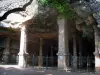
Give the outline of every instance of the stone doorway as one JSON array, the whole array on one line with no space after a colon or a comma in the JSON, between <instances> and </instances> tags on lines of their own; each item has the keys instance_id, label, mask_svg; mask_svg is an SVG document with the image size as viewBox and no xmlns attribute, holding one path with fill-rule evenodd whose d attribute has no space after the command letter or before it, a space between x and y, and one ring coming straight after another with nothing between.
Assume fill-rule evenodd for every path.
<instances>
[{"instance_id":1,"label":"stone doorway","mask_svg":"<svg viewBox=\"0 0 100 75\"><path fill-rule=\"evenodd\" d=\"M57 60L59 59L57 59L58 45L58 40L56 39L44 39L43 50L43 57L44 61L43 62L43 66L56 67L57 67Z\"/></svg>"},{"instance_id":2,"label":"stone doorway","mask_svg":"<svg viewBox=\"0 0 100 75\"><path fill-rule=\"evenodd\" d=\"M81 58L82 60L82 64L84 64L80 66L85 69L94 71L95 67L95 59L94 55L95 49L95 43L94 38L92 39L87 37L83 37L85 38L82 38L81 42L82 46L81 50L82 51L78 50L78 56L83 58Z\"/></svg>"}]
</instances>

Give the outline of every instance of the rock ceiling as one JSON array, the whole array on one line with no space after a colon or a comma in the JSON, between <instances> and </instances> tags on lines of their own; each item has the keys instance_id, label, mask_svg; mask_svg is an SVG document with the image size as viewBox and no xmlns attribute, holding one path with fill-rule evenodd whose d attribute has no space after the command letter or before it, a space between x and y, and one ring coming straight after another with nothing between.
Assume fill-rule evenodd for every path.
<instances>
[{"instance_id":1,"label":"rock ceiling","mask_svg":"<svg viewBox=\"0 0 100 75\"><path fill-rule=\"evenodd\" d=\"M88 2L83 0L80 1L82 2L79 2L73 3L74 8L78 15L84 19L85 19L91 14L93 14L93 16L96 20L98 23L99 25L100 23L100 1L98 0L89 0Z\"/></svg>"},{"instance_id":2,"label":"rock ceiling","mask_svg":"<svg viewBox=\"0 0 100 75\"><path fill-rule=\"evenodd\" d=\"M38 8L37 1L38 0L0 0L0 5L3 5L1 6L0 7L0 12L5 12L12 9L16 8L20 8L22 7L29 2L32 1L32 2L28 7L27 5L26 11L16 12L18 14L22 15L23 18L26 18L27 16L31 16L33 17L35 13L38 15L34 17L36 18L32 21L34 21L34 25L32 25L28 26L28 28L29 32L33 32L31 33L38 32L50 32L57 31L57 20L56 22L57 18L57 14L55 10L48 8ZM72 5L78 14L78 15L84 19L86 19L87 16L92 13L95 19L97 20L98 24L100 24L100 18L98 17L100 17L99 13L100 13L99 7L100 9L100 2L96 0L79 0L81 1L77 0L79 1L74 0L74 3L73 0L70 0L70 3L72 3ZM36 9L33 8L37 7L36 8ZM1 13L0 15L2 16ZM79 23L79 20L78 21Z\"/></svg>"},{"instance_id":3,"label":"rock ceiling","mask_svg":"<svg viewBox=\"0 0 100 75\"><path fill-rule=\"evenodd\" d=\"M1 6L0 7L0 12L1 12L0 16L1 16L6 12L13 9L17 8L21 8L26 4L31 1L33 2L28 6L27 7L25 11L14 12L14 13L8 15L7 19L2 22L6 22L6 26L8 23L8 25L11 24L15 25L15 24L17 25L25 21L24 18L28 18L26 17L31 16L31 18L33 17L36 19L33 19L34 22L35 23L29 26L28 27L28 31L33 33L36 32L53 32L57 30L57 23L56 19L57 15L55 11L55 10L48 8L43 8L45 7L38 8L37 1L38 0L0 0L0 5L3 5ZM34 15L34 14L36 14L35 18ZM18 20L21 19L20 21ZM16 21L18 22L15 22Z\"/></svg>"},{"instance_id":4,"label":"rock ceiling","mask_svg":"<svg viewBox=\"0 0 100 75\"><path fill-rule=\"evenodd\" d=\"M53 9L48 8L44 8L44 10L41 10L39 11L37 16L36 17L34 21L34 23L35 24L31 25L28 26L29 32L55 32L58 30L57 27L58 29L57 24L57 14L55 10Z\"/></svg>"}]
</instances>

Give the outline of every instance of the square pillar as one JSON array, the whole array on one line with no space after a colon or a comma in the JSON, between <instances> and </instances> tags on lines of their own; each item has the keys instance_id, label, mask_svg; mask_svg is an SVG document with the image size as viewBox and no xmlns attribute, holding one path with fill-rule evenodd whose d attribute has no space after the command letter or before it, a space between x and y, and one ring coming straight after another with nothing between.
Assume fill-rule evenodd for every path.
<instances>
[{"instance_id":1,"label":"square pillar","mask_svg":"<svg viewBox=\"0 0 100 75\"><path fill-rule=\"evenodd\" d=\"M73 70L77 70L77 53L76 40L76 36L73 36Z\"/></svg>"},{"instance_id":2,"label":"square pillar","mask_svg":"<svg viewBox=\"0 0 100 75\"><path fill-rule=\"evenodd\" d=\"M58 69L61 70L67 70L68 69L66 63L66 54L63 52L60 51L57 53L58 57Z\"/></svg>"},{"instance_id":3,"label":"square pillar","mask_svg":"<svg viewBox=\"0 0 100 75\"><path fill-rule=\"evenodd\" d=\"M26 26L24 26L21 28L21 32L20 43L20 50L18 54L19 55L18 62L18 66L23 67L27 67L27 60L28 56L27 49L27 35Z\"/></svg>"},{"instance_id":4,"label":"square pillar","mask_svg":"<svg viewBox=\"0 0 100 75\"><path fill-rule=\"evenodd\" d=\"M43 66L43 54L42 50L43 46L43 40L44 39L40 38L40 48L38 60L38 66L41 67Z\"/></svg>"},{"instance_id":5,"label":"square pillar","mask_svg":"<svg viewBox=\"0 0 100 75\"><path fill-rule=\"evenodd\" d=\"M95 59L95 70L96 72L100 72L100 34L99 36L100 32L99 29L95 26L94 25L94 30L95 42L95 53L94 51Z\"/></svg>"},{"instance_id":6,"label":"square pillar","mask_svg":"<svg viewBox=\"0 0 100 75\"><path fill-rule=\"evenodd\" d=\"M68 71L69 69L69 61L68 56L69 58L68 53L69 55L68 42L68 25L66 24L66 20L64 19L60 19L58 20L59 32L59 38L58 43L59 41L59 45L58 48L59 46L58 50L59 49L57 54L58 56L58 69L63 70L64 70Z\"/></svg>"},{"instance_id":7,"label":"square pillar","mask_svg":"<svg viewBox=\"0 0 100 75\"><path fill-rule=\"evenodd\" d=\"M3 62L4 64L8 64L9 62L9 61L10 49L9 51L10 47L10 37L8 36L6 40L6 45L3 55Z\"/></svg>"}]
</instances>

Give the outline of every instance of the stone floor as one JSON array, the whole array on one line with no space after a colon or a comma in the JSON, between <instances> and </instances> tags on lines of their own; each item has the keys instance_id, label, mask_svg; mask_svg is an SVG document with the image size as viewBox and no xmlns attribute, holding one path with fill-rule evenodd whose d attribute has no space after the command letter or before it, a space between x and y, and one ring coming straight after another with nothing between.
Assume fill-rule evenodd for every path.
<instances>
[{"instance_id":1,"label":"stone floor","mask_svg":"<svg viewBox=\"0 0 100 75\"><path fill-rule=\"evenodd\" d=\"M18 66L14 65L13 64L11 68L11 66L6 66L8 65L4 66L0 65L0 75L100 75L100 73L88 72L68 72L56 70L44 69L40 69L29 67L31 68L19 68Z\"/></svg>"}]
</instances>

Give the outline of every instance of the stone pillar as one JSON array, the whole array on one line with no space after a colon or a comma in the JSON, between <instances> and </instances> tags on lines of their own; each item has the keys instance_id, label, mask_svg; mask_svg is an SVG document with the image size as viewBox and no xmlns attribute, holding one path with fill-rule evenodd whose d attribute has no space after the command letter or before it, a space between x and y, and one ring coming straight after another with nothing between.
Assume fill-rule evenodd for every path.
<instances>
[{"instance_id":1,"label":"stone pillar","mask_svg":"<svg viewBox=\"0 0 100 75\"><path fill-rule=\"evenodd\" d=\"M54 62L53 51L53 46L51 46L51 57L50 57L52 66L53 68Z\"/></svg>"},{"instance_id":2,"label":"stone pillar","mask_svg":"<svg viewBox=\"0 0 100 75\"><path fill-rule=\"evenodd\" d=\"M42 53L43 45L43 40L44 39L40 38L40 47L39 56L38 60L39 59L38 63L39 67L42 67L43 65L43 53L42 55L43 51Z\"/></svg>"},{"instance_id":3,"label":"stone pillar","mask_svg":"<svg viewBox=\"0 0 100 75\"><path fill-rule=\"evenodd\" d=\"M69 70L69 65L68 64L69 60L68 62L68 57L67 57L69 53L68 49L69 51L68 46L68 29L65 19L59 19L58 21L59 31L59 35L58 33L59 37L59 41L58 39L59 45L58 46L59 48L57 49L59 49L57 54L58 56L58 69L63 70L67 70L65 71ZM66 25L65 26L65 24L66 24Z\"/></svg>"},{"instance_id":4,"label":"stone pillar","mask_svg":"<svg viewBox=\"0 0 100 75\"><path fill-rule=\"evenodd\" d=\"M83 66L82 61L82 39L79 35L78 40L78 49L79 47L78 56L79 54L78 59L78 68L81 68Z\"/></svg>"},{"instance_id":5,"label":"stone pillar","mask_svg":"<svg viewBox=\"0 0 100 75\"><path fill-rule=\"evenodd\" d=\"M24 26L21 28L21 32L20 43L20 50L18 54L19 56L18 65L21 67L27 67L27 59L28 55L27 50L27 33L26 26Z\"/></svg>"},{"instance_id":6,"label":"stone pillar","mask_svg":"<svg viewBox=\"0 0 100 75\"><path fill-rule=\"evenodd\" d=\"M76 40L76 36L73 36L73 69L76 70L77 68L77 49Z\"/></svg>"},{"instance_id":7,"label":"stone pillar","mask_svg":"<svg viewBox=\"0 0 100 75\"><path fill-rule=\"evenodd\" d=\"M94 30L95 42L95 53L94 51L95 59L95 70L96 72L100 72L100 33L99 29L95 26L94 25Z\"/></svg>"},{"instance_id":8,"label":"stone pillar","mask_svg":"<svg viewBox=\"0 0 100 75\"><path fill-rule=\"evenodd\" d=\"M81 37L77 38L80 40L78 40L79 48L79 54L78 52L79 56L82 56L82 38Z\"/></svg>"},{"instance_id":9,"label":"stone pillar","mask_svg":"<svg viewBox=\"0 0 100 75\"><path fill-rule=\"evenodd\" d=\"M10 37L8 36L6 40L6 46L3 54L3 58L4 64L8 64L9 63L9 59L10 49Z\"/></svg>"}]
</instances>

